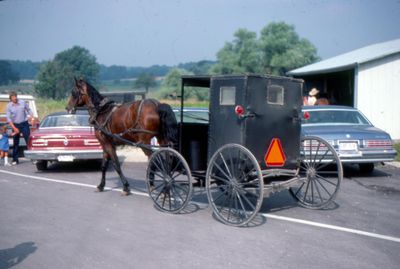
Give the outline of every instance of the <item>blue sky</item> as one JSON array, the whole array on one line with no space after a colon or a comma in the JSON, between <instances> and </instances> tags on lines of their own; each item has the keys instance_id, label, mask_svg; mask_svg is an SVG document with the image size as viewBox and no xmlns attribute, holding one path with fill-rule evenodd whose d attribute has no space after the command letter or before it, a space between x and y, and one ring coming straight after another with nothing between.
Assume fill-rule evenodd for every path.
<instances>
[{"instance_id":1,"label":"blue sky","mask_svg":"<svg viewBox=\"0 0 400 269\"><path fill-rule=\"evenodd\" d=\"M107 65L148 66L155 64L175 65L184 62L204 60L215 60L217 51L222 48L225 42L232 41L234 32L241 27L258 33L270 22L283 21L294 26L300 37L308 39L317 47L318 55L324 59L368 45L400 38L400 0L319 0L140 0L70 0L66 1L56 0L2 0L0 4L0 59L41 61L52 59L55 54L76 45L87 48L97 59L99 63Z\"/></svg>"}]
</instances>

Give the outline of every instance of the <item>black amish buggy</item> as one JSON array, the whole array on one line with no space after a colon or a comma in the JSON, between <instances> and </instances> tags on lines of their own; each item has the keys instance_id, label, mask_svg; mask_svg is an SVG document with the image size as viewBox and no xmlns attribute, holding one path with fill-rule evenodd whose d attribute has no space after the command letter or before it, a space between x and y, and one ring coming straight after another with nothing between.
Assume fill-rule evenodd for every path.
<instances>
[{"instance_id":1,"label":"black amish buggy","mask_svg":"<svg viewBox=\"0 0 400 269\"><path fill-rule=\"evenodd\" d=\"M179 138L177 150L162 147L155 149L149 160L147 175L148 193L159 210L175 213L182 211L191 199L193 192L193 186L205 186L208 199L215 216L223 223L235 226L243 226L252 221L257 214L265 197L272 193L288 189L301 206L314 209L324 208L333 201L338 191L343 175L341 163L335 151L329 143L317 137L301 137L302 80L285 77L247 74L241 75L207 76L182 76L181 109L179 125ZM209 89L210 93L209 114L209 122L203 123L183 122L184 112L184 92L189 87L199 87Z\"/></svg>"}]
</instances>

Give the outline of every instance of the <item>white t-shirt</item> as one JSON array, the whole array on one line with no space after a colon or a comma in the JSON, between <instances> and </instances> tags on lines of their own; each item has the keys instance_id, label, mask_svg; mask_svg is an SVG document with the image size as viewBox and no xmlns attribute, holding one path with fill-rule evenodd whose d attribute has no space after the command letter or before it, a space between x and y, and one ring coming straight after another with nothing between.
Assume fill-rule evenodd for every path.
<instances>
[{"instance_id":1,"label":"white t-shirt","mask_svg":"<svg viewBox=\"0 0 400 269\"><path fill-rule=\"evenodd\" d=\"M317 100L318 99L314 96L308 96L308 97L307 101L308 105L312 106L316 104Z\"/></svg>"}]
</instances>

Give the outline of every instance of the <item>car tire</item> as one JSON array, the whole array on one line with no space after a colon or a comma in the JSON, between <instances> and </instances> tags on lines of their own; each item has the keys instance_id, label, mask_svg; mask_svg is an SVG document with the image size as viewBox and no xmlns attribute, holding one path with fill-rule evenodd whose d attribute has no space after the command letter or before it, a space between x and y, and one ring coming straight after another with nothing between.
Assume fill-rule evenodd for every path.
<instances>
[{"instance_id":1,"label":"car tire","mask_svg":"<svg viewBox=\"0 0 400 269\"><path fill-rule=\"evenodd\" d=\"M36 162L36 166L37 170L42 171L47 169L48 161L44 160L41 160Z\"/></svg>"},{"instance_id":2,"label":"car tire","mask_svg":"<svg viewBox=\"0 0 400 269\"><path fill-rule=\"evenodd\" d=\"M374 168L374 163L360 163L359 166L359 168L362 173L369 174L373 172Z\"/></svg>"}]
</instances>

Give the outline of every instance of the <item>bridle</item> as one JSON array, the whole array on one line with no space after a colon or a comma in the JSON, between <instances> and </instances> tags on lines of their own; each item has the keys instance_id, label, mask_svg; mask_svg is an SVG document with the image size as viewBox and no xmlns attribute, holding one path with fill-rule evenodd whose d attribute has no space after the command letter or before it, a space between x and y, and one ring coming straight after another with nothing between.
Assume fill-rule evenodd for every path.
<instances>
[{"instance_id":1,"label":"bridle","mask_svg":"<svg viewBox=\"0 0 400 269\"><path fill-rule=\"evenodd\" d=\"M76 87L72 89L71 94L71 95L75 100L74 104L71 110L71 113L75 113L77 109L77 104L81 103L83 95L84 96L88 94L86 93L81 93Z\"/></svg>"}]
</instances>

